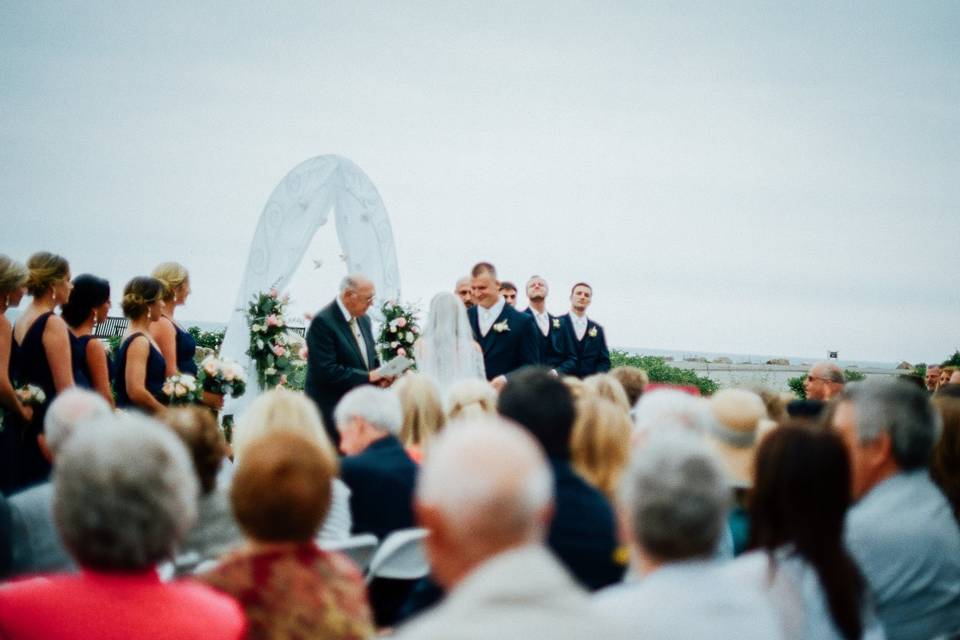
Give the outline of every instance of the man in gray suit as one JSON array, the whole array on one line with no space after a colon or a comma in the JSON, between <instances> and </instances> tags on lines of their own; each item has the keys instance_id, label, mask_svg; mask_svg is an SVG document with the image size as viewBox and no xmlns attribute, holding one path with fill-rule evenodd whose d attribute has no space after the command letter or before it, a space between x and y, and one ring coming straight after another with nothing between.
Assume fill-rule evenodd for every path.
<instances>
[{"instance_id":1,"label":"man in gray suit","mask_svg":"<svg viewBox=\"0 0 960 640\"><path fill-rule=\"evenodd\" d=\"M48 481L13 495L9 499L12 535L12 562L10 576L75 570L74 562L63 546L53 520L52 509L53 485ZM57 453L78 428L88 428L98 420L112 414L109 406L98 394L76 388L63 392L51 404L44 420L44 433L41 437L41 449L55 467Z\"/></svg>"},{"instance_id":2,"label":"man in gray suit","mask_svg":"<svg viewBox=\"0 0 960 640\"><path fill-rule=\"evenodd\" d=\"M553 509L551 470L544 455L530 435L504 421L491 418L478 423L462 424L443 432L432 448L420 474L415 509L419 522L431 532L424 542L434 579L449 592L442 603L401 629L399 637L405 640L424 638L468 639L493 638L539 638L568 639L629 637L593 612L586 595L543 544Z\"/></svg>"}]
</instances>

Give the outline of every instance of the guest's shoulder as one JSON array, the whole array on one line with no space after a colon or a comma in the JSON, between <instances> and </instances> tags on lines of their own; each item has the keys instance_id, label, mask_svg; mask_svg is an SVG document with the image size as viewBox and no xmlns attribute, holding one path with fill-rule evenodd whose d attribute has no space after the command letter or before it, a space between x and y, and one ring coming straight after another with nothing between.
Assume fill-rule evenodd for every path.
<instances>
[{"instance_id":1,"label":"guest's shoulder","mask_svg":"<svg viewBox=\"0 0 960 640\"><path fill-rule=\"evenodd\" d=\"M176 590L183 600L184 607L189 609L193 614L208 620L216 624L218 629L224 633L223 637L241 637L246 628L246 618L240 605L234 598L219 591L211 585L205 584L193 579L183 579L167 585L170 589Z\"/></svg>"}]
</instances>

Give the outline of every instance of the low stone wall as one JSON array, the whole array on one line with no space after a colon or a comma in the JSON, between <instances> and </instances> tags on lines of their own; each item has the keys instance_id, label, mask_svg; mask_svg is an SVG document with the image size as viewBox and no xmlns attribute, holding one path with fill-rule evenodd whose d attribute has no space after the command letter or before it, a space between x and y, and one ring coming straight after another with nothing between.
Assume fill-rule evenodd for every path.
<instances>
[{"instance_id":1,"label":"low stone wall","mask_svg":"<svg viewBox=\"0 0 960 640\"><path fill-rule=\"evenodd\" d=\"M727 364L683 361L670 361L671 366L695 371L700 375L705 375L716 381L722 387L745 387L762 386L778 391L790 391L787 382L790 378L806 375L808 367L796 365L736 364ZM850 369L860 372L868 378L897 376L910 372L905 370L891 369L851 368Z\"/></svg>"}]
</instances>

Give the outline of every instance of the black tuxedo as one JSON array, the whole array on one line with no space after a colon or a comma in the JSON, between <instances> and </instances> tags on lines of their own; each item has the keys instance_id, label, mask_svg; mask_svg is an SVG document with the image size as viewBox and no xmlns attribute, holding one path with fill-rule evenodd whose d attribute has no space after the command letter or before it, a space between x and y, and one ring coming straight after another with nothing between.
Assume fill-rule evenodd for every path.
<instances>
[{"instance_id":1,"label":"black tuxedo","mask_svg":"<svg viewBox=\"0 0 960 640\"><path fill-rule=\"evenodd\" d=\"M489 381L528 365L536 365L540 363L538 338L539 330L532 316L518 311L509 304L505 304L494 325L506 324L506 330L500 331L491 327L486 336L481 335L478 318L478 307L474 306L467 311L474 338L480 344L483 353L486 375Z\"/></svg>"},{"instance_id":2,"label":"black tuxedo","mask_svg":"<svg viewBox=\"0 0 960 640\"><path fill-rule=\"evenodd\" d=\"M368 371L379 366L372 334L371 320L366 316L359 317L357 321L366 346L370 366L365 365L352 330L335 300L320 311L313 319L306 334L308 356L305 392L318 406L323 417L325 427L334 445L339 446L339 434L333 419L334 408L345 394L356 387L369 382Z\"/></svg>"},{"instance_id":3,"label":"black tuxedo","mask_svg":"<svg viewBox=\"0 0 960 640\"><path fill-rule=\"evenodd\" d=\"M537 334L541 364L554 370L560 375L576 375L577 359L575 347L568 333L562 330L559 317L548 313L549 322L547 335L545 337L536 322L533 310L529 307L524 311L533 318Z\"/></svg>"},{"instance_id":4,"label":"black tuxedo","mask_svg":"<svg viewBox=\"0 0 960 640\"><path fill-rule=\"evenodd\" d=\"M415 526L412 505L417 467L405 451L400 441L395 436L389 435L371 443L368 447L358 454L344 457L341 462L340 474L343 481L351 490L350 505L352 520L352 534L373 533L381 541L392 531Z\"/></svg>"},{"instance_id":5,"label":"black tuxedo","mask_svg":"<svg viewBox=\"0 0 960 640\"><path fill-rule=\"evenodd\" d=\"M603 327L592 320L588 319L587 329L582 340L578 340L569 312L560 318L561 328L567 335L569 340L573 346L577 360L576 370L571 374L581 378L598 373L603 373L609 371L611 367L608 348L606 342Z\"/></svg>"}]
</instances>

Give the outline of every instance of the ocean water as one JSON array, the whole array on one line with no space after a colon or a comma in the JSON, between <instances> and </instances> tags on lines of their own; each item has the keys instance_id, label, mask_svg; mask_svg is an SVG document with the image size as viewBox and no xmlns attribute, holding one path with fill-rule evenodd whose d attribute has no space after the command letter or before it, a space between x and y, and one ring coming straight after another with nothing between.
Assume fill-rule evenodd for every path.
<instances>
[{"instance_id":1,"label":"ocean water","mask_svg":"<svg viewBox=\"0 0 960 640\"><path fill-rule=\"evenodd\" d=\"M701 351L668 350L645 347L612 347L632 354L665 357L669 357L676 361L682 361L687 359L702 358L712 361L722 357L728 358L734 364L764 364L771 359L788 359L791 365L799 365L810 364L827 359L826 354L819 356L793 356L761 354L747 354ZM839 358L835 362L840 366L846 368L854 367L861 368L895 369L899 362L882 362L862 360L850 360Z\"/></svg>"}]
</instances>

